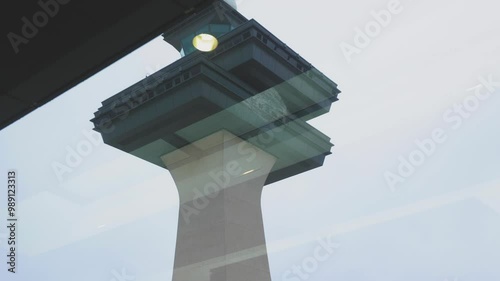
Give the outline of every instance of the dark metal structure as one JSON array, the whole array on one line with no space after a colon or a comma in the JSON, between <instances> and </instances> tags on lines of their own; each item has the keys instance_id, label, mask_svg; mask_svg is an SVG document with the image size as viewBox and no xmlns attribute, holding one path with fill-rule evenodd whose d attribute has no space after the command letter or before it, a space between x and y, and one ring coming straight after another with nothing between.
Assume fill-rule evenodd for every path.
<instances>
[{"instance_id":1,"label":"dark metal structure","mask_svg":"<svg viewBox=\"0 0 500 281\"><path fill-rule=\"evenodd\" d=\"M7 1L1 11L2 24L0 26L2 37L0 99L0 129L4 128L32 111L48 102L160 34L174 23L192 15L212 4L214 0L155 0L125 1L109 0L105 1L87 0L42 0L38 1Z\"/></svg>"}]
</instances>

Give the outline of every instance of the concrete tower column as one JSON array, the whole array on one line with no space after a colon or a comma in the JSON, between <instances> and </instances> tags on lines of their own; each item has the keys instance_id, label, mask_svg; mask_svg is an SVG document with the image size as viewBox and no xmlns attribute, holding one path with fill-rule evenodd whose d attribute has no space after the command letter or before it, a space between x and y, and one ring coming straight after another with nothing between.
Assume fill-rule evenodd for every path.
<instances>
[{"instance_id":1,"label":"concrete tower column","mask_svg":"<svg viewBox=\"0 0 500 281\"><path fill-rule=\"evenodd\" d=\"M275 157L226 131L222 130L175 151L160 157L176 183L179 194L180 204L173 281L271 281L261 210L261 194L266 179L276 161Z\"/></svg>"}]
</instances>

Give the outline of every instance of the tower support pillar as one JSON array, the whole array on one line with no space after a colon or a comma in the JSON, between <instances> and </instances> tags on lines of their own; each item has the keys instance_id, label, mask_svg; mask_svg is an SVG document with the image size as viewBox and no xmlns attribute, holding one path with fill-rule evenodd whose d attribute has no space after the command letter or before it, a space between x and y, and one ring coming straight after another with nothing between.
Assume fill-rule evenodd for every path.
<instances>
[{"instance_id":1,"label":"tower support pillar","mask_svg":"<svg viewBox=\"0 0 500 281\"><path fill-rule=\"evenodd\" d=\"M267 177L276 161L275 157L226 131L222 130L161 157L163 162L172 175L179 193L180 205L173 277L173 281L271 281L261 209L261 194Z\"/></svg>"}]
</instances>

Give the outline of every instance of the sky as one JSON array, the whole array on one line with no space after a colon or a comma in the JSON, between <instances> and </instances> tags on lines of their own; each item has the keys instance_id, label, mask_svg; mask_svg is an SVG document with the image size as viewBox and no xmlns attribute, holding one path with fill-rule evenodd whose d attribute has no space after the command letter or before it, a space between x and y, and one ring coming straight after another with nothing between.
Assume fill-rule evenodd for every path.
<instances>
[{"instance_id":1,"label":"sky","mask_svg":"<svg viewBox=\"0 0 500 281\"><path fill-rule=\"evenodd\" d=\"M324 166L264 187L262 199L263 216L272 280L433 281L500 280L500 172L500 110L500 21L497 2L492 0L394 1L378 0L290 1L238 0L239 12L256 20L336 83L342 92L328 113L308 122L328 136L335 145ZM168 171L104 144L96 133L90 120L102 101L180 58L176 50L158 37L0 132L0 171L16 170L18 175L18 273L10 274L4 262L0 271L0 280L72 280L133 281L172 280L179 198L173 181ZM67 163L66 156L84 142L91 143L91 148L67 173L60 175L54 171L54 165ZM321 261L314 257L315 248L324 246L326 239L335 245L327 258ZM6 259L6 227L0 229L0 255ZM6 202L6 192L1 192L0 202ZM293 273L298 266L304 274ZM373 24L377 17L383 24Z\"/></svg>"}]
</instances>

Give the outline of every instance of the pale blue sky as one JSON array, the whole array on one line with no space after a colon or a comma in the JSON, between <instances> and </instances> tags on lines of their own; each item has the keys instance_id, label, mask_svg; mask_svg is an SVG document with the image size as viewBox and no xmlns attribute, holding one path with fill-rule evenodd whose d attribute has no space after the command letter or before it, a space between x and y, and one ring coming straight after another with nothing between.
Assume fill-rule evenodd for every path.
<instances>
[{"instance_id":1,"label":"pale blue sky","mask_svg":"<svg viewBox=\"0 0 500 281\"><path fill-rule=\"evenodd\" d=\"M340 86L342 93L330 112L310 122L331 138L335 146L322 167L265 187L262 201L272 280L283 281L283 273L307 259L318 245L317 238L333 235L341 247L312 273L308 280L391 281L500 280L500 171L500 110L500 87L487 99L455 130L442 114L474 93L467 90L479 84L478 77L492 75L500 82L500 33L499 4L492 0L401 1L402 10L349 64L339 46L343 42L354 45L355 28L364 28L373 18L370 12L385 9L390 1L284 1L240 0L240 13L255 19ZM66 93L0 132L0 170L17 169L19 176L19 273L14 276L6 272L5 263L0 270L0 280L76 280L113 280L113 271L125 269L141 281L171 280L177 221L178 195L168 171L99 142L81 163L59 181L52 167L54 162L65 163L66 147L74 148L87 138L81 133L94 127L89 121L103 100L178 59L180 55L161 38L157 38ZM384 177L387 170L396 174L400 155L407 158L417 148L414 141L429 138L437 127L443 129L447 137L413 174L391 191ZM5 202L6 193L1 192L0 201ZM6 245L1 242L2 256Z\"/></svg>"}]
</instances>

